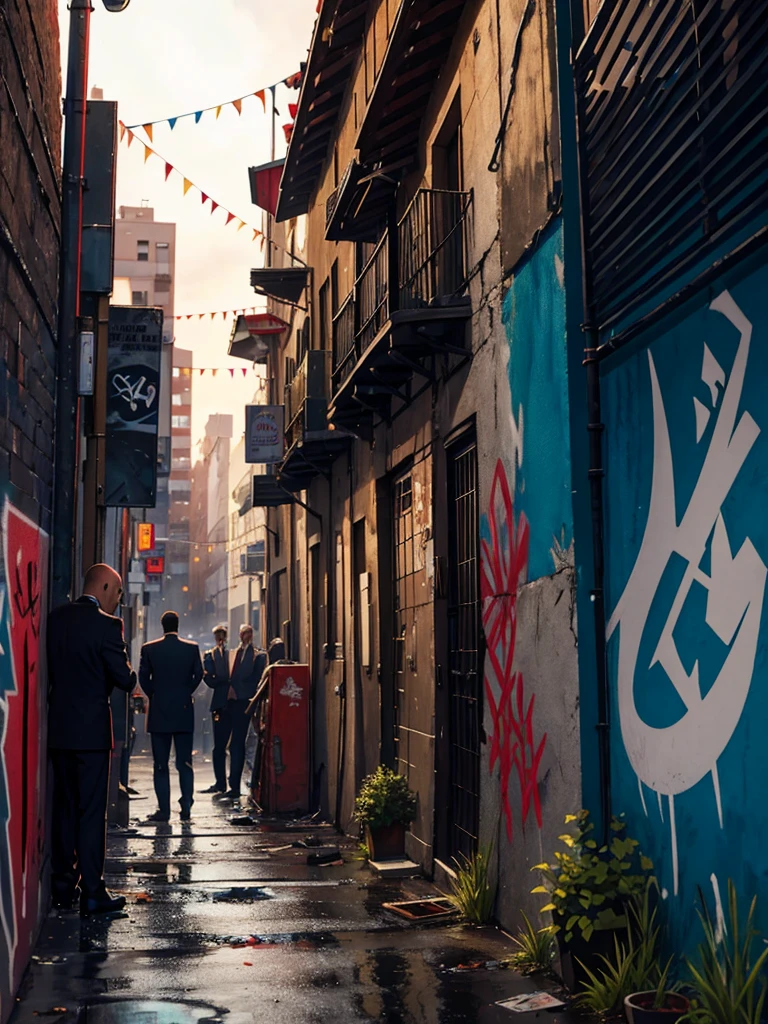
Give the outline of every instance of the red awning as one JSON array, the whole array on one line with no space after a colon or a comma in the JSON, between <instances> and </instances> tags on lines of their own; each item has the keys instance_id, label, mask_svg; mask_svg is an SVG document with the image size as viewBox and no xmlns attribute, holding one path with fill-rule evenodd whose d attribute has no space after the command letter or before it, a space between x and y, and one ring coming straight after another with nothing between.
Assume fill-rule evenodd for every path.
<instances>
[{"instance_id":1,"label":"red awning","mask_svg":"<svg viewBox=\"0 0 768 1024\"><path fill-rule=\"evenodd\" d=\"M277 208L280 184L284 162L285 158L255 167L249 168L249 175L252 201L255 205L268 212L274 216Z\"/></svg>"}]
</instances>

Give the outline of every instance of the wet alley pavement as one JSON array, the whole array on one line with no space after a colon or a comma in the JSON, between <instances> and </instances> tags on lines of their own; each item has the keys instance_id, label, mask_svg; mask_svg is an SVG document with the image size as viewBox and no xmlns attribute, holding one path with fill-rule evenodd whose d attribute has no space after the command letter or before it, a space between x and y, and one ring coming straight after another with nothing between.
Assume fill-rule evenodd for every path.
<instances>
[{"instance_id":1,"label":"wet alley pavement","mask_svg":"<svg viewBox=\"0 0 768 1024\"><path fill-rule=\"evenodd\" d=\"M515 1013L494 1004L515 994L548 986L504 968L456 969L465 965L497 961L513 952L510 940L497 930L467 928L455 923L410 923L381 908L383 903L438 895L428 882L418 879L379 881L358 856L357 845L322 823L260 820L243 826L229 820L248 811L197 793L191 823L150 824L143 821L155 808L149 757L137 756L132 761L131 784L143 798L131 800L131 828L109 833L107 887L127 897L126 912L109 920L81 920L76 913L49 913L10 1024L45 1021L123 1024L244 1024L259 1020L277 1024L333 1024L379 1021L391 1024L448 1024L452 1022L565 1022L563 1012ZM338 845L344 863L310 864L307 859ZM208 764L196 772L196 789L203 789L211 782Z\"/></svg>"}]
</instances>

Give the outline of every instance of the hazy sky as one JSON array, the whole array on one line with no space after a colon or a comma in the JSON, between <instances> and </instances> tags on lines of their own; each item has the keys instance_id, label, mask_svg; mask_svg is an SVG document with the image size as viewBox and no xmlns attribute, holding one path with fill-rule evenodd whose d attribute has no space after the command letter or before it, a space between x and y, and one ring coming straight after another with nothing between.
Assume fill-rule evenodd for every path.
<instances>
[{"instance_id":1,"label":"hazy sky","mask_svg":"<svg viewBox=\"0 0 768 1024\"><path fill-rule=\"evenodd\" d=\"M118 100L118 117L128 125L179 115L256 91L292 74L306 58L318 0L215 0L133 0L124 12L110 15L98 0L94 0L91 29L89 86L102 87L105 99ZM212 215L193 189L184 198L181 177L173 173L166 184L163 163L154 157L145 164L141 129L129 151L124 142L118 149L117 205L139 205L143 199L155 209L155 219L177 223L175 313L180 314L239 308L259 304L249 284L249 269L262 263L262 254L250 231L224 227L225 216L218 210ZM262 214L250 201L247 167L270 160L270 120L255 97L243 102L241 117L232 106L204 114L197 126L193 118L180 120L172 131L168 125L155 125L152 147L215 200L258 228ZM244 427L243 406L252 399L257 381L250 373L244 382L239 369L248 364L226 357L232 320L175 321L176 343L193 351L195 366L239 367L234 385L228 373L193 377L193 443L199 439L209 414L234 412L236 441ZM283 123L289 123L288 102L295 102L298 94L278 87L277 156L285 154ZM69 14L66 0L59 0L63 63L66 59Z\"/></svg>"}]
</instances>

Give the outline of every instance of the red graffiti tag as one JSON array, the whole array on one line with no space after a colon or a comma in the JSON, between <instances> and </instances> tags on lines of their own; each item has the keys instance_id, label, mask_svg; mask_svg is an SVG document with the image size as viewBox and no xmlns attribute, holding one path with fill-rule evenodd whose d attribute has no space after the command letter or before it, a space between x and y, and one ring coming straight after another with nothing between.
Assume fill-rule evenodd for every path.
<instances>
[{"instance_id":1,"label":"red graffiti tag","mask_svg":"<svg viewBox=\"0 0 768 1024\"><path fill-rule=\"evenodd\" d=\"M546 741L546 732L536 744L533 728L534 695L526 703L522 673L513 671L517 623L517 593L526 578L529 547L529 527L525 515L521 513L516 526L509 484L503 465L499 459L493 479L488 520L491 541L481 540L481 582L482 616L488 659L484 683L493 722L489 760L490 771L499 763L501 798L508 840L513 840L513 819L510 798L510 783L513 767L517 774L521 791L522 821L524 825L532 805L539 828L542 822L538 780L538 771Z\"/></svg>"}]
</instances>

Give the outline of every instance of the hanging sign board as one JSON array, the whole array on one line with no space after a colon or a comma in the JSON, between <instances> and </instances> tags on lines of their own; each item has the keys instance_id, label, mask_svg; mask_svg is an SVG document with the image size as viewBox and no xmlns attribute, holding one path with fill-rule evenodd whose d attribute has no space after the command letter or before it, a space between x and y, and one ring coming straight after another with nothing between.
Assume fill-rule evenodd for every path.
<instances>
[{"instance_id":1,"label":"hanging sign board","mask_svg":"<svg viewBox=\"0 0 768 1024\"><path fill-rule=\"evenodd\" d=\"M282 460L284 452L284 406L265 406L251 405L246 407L246 463L253 464L275 463Z\"/></svg>"},{"instance_id":2,"label":"hanging sign board","mask_svg":"<svg viewBox=\"0 0 768 1024\"><path fill-rule=\"evenodd\" d=\"M140 522L137 526L137 552L147 552L153 550L155 545L155 527L153 523Z\"/></svg>"},{"instance_id":3,"label":"hanging sign board","mask_svg":"<svg viewBox=\"0 0 768 1024\"><path fill-rule=\"evenodd\" d=\"M146 571L148 575L160 575L164 573L164 556L147 557L146 564Z\"/></svg>"},{"instance_id":4,"label":"hanging sign board","mask_svg":"<svg viewBox=\"0 0 768 1024\"><path fill-rule=\"evenodd\" d=\"M163 313L158 308L110 306L109 318L107 366L105 506L150 508L156 505L157 453L158 447L158 419Z\"/></svg>"}]
</instances>

